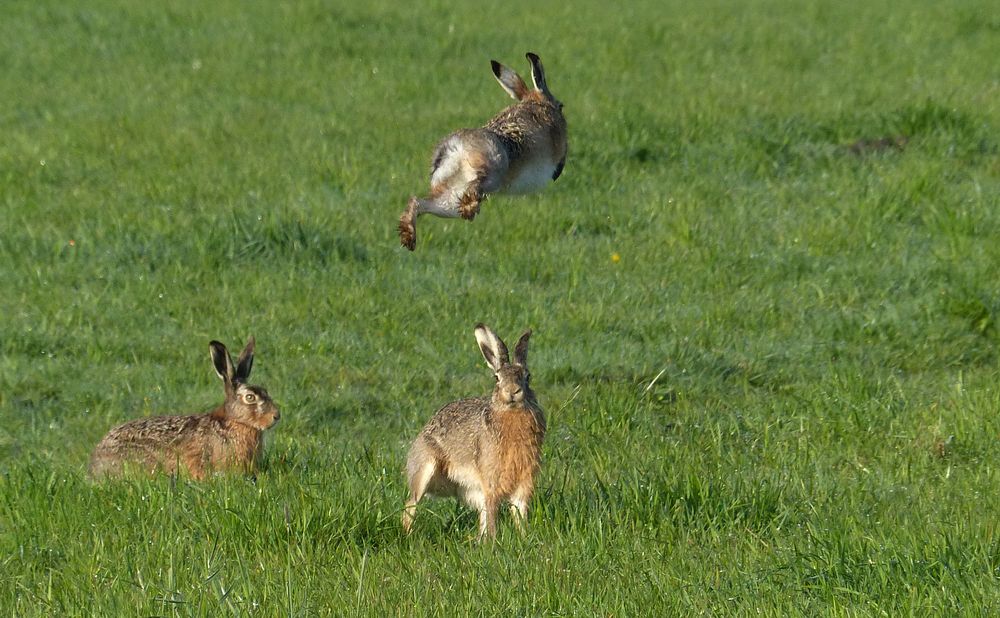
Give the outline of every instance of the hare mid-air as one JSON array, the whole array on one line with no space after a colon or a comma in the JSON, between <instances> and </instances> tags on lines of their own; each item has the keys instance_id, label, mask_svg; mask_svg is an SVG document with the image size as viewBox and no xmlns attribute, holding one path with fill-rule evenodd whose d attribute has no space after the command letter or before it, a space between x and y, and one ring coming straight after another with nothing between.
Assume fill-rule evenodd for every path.
<instances>
[{"instance_id":1,"label":"hare mid-air","mask_svg":"<svg viewBox=\"0 0 1000 618\"><path fill-rule=\"evenodd\" d=\"M416 247L416 218L424 212L441 217L472 219L478 214L481 202L489 193L526 193L540 190L559 177L564 167L567 150L567 126L562 111L563 106L550 92L540 59L535 53L527 53L534 87L530 89L516 72L496 61L491 61L493 73L504 90L517 101L492 118L485 127L459 130L446 137L437 145L432 159L430 195L424 199L412 197L399 220L400 243L411 251Z\"/></svg>"},{"instance_id":2,"label":"hare mid-air","mask_svg":"<svg viewBox=\"0 0 1000 618\"><path fill-rule=\"evenodd\" d=\"M185 468L193 479L201 480L211 471L237 470L249 474L255 473L263 453L263 432L278 421L280 412L264 388L246 384L253 364L255 341L251 336L235 366L225 346L221 342L211 341L210 348L214 366L224 385L225 401L209 413L183 416L157 416L130 421L111 429L95 448L90 461L90 476L95 479L119 475L130 465L149 472L162 471L172 475Z\"/></svg>"},{"instance_id":3,"label":"hare mid-air","mask_svg":"<svg viewBox=\"0 0 1000 618\"><path fill-rule=\"evenodd\" d=\"M501 501L508 501L519 528L523 525L541 461L541 450L546 427L543 413L529 384L530 375L527 365L528 343L531 331L525 331L516 345L512 363L505 343L488 327L480 323L474 330L480 350L496 377L496 384L491 397L462 399L450 403L439 409L414 441L407 458L407 472L410 496L404 508L402 522L404 530L410 532L417 504L425 494L440 496L457 496L479 512L479 537L495 536L497 511Z\"/></svg>"}]
</instances>

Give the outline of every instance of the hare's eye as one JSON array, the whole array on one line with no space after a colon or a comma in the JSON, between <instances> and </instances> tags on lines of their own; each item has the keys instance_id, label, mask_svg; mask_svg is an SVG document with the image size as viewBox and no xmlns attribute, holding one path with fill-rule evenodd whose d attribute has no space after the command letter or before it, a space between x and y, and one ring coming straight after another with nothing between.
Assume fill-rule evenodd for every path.
<instances>
[{"instance_id":1,"label":"hare's eye","mask_svg":"<svg viewBox=\"0 0 1000 618\"><path fill-rule=\"evenodd\" d=\"M257 398L255 394L253 393L248 393L244 395L244 401L249 404L255 402Z\"/></svg>"},{"instance_id":2,"label":"hare's eye","mask_svg":"<svg viewBox=\"0 0 1000 618\"><path fill-rule=\"evenodd\" d=\"M494 376L496 381L499 382L500 378L499 373L495 373Z\"/></svg>"}]
</instances>

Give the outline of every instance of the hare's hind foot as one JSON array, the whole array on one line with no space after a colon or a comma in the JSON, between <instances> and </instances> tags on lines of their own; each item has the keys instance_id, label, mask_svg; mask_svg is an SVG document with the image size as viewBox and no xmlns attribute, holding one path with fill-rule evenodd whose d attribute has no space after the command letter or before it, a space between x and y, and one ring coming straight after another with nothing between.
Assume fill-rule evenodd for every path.
<instances>
[{"instance_id":1,"label":"hare's hind foot","mask_svg":"<svg viewBox=\"0 0 1000 618\"><path fill-rule=\"evenodd\" d=\"M416 237L415 228L412 221L404 221L402 217L399 224L399 235L401 245L410 251L414 251L416 244Z\"/></svg>"},{"instance_id":2,"label":"hare's hind foot","mask_svg":"<svg viewBox=\"0 0 1000 618\"><path fill-rule=\"evenodd\" d=\"M411 251L415 251L416 241L415 221L417 216L418 202L417 197L411 197L406 209L400 217L398 228L400 241L401 245Z\"/></svg>"}]
</instances>

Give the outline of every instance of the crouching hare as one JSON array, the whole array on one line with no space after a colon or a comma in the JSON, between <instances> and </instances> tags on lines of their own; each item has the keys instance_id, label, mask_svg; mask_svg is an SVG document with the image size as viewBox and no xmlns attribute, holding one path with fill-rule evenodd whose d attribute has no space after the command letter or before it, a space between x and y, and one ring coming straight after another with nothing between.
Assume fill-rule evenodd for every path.
<instances>
[{"instance_id":1,"label":"crouching hare","mask_svg":"<svg viewBox=\"0 0 1000 618\"><path fill-rule=\"evenodd\" d=\"M407 471L410 496L402 516L403 529L409 534L414 518L416 505L425 494L440 496L456 496L480 512L479 538L495 536L497 512L501 502L508 502L519 527L523 526L534 487L534 479L540 467L542 445L546 427L543 413L529 384L530 375L527 364L528 343L531 331L526 331L516 345L512 364L506 345L489 327L479 323L475 329L475 336L484 358L496 376L496 384L491 397L461 399L450 403L439 409L417 437L408 454Z\"/></svg>"},{"instance_id":2,"label":"crouching hare","mask_svg":"<svg viewBox=\"0 0 1000 618\"><path fill-rule=\"evenodd\" d=\"M497 192L526 193L540 190L559 177L564 167L567 150L567 126L562 111L563 106L550 92L539 56L528 52L534 88L528 88L520 76L510 68L491 60L493 73L503 89L518 102L503 110L481 128L459 130L447 136L437 145L432 160L429 197L422 199L413 196L399 219L400 244L412 251L416 245L416 218L423 213L430 213L440 217L472 219L478 214L481 201L489 194Z\"/></svg>"},{"instance_id":3,"label":"crouching hare","mask_svg":"<svg viewBox=\"0 0 1000 618\"><path fill-rule=\"evenodd\" d=\"M172 475L184 468L193 479L202 480L209 472L234 470L247 474L255 473L263 453L263 432L274 425L280 417L279 410L264 388L246 384L253 362L255 341L251 336L235 367L225 345L215 340L209 344L215 369L224 384L225 401L209 413L183 416L161 416L133 420L112 429L95 448L90 461L89 475L94 479L120 475L126 467L133 466L149 472L162 471Z\"/></svg>"}]
</instances>

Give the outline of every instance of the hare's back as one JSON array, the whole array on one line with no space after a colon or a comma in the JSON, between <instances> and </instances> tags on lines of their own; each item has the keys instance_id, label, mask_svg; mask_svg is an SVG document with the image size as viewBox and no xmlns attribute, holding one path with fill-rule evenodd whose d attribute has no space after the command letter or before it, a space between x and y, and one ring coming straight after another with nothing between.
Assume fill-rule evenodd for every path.
<instances>
[{"instance_id":1,"label":"hare's back","mask_svg":"<svg viewBox=\"0 0 1000 618\"><path fill-rule=\"evenodd\" d=\"M465 495L470 487L478 487L480 460L484 451L493 452L489 445L492 443L486 417L491 405L489 399L483 398L457 400L442 407L426 425L411 448L408 458L408 470L411 475L429 462L433 462L436 473L428 486L428 492L434 495L443 496L462 494L468 502L474 498Z\"/></svg>"},{"instance_id":2,"label":"hare's back","mask_svg":"<svg viewBox=\"0 0 1000 618\"><path fill-rule=\"evenodd\" d=\"M125 464L133 463L150 468L170 459L171 454L177 452L193 442L196 437L204 433L200 427L203 416L160 416L133 420L113 428L96 446L90 460L90 475L94 478L119 474Z\"/></svg>"},{"instance_id":3,"label":"hare's back","mask_svg":"<svg viewBox=\"0 0 1000 618\"><path fill-rule=\"evenodd\" d=\"M543 189L559 176L566 152L565 123L557 111L546 105L528 103L514 105L503 112L490 122L488 129L498 135L511 154L509 166L500 188L504 193L521 194L535 192Z\"/></svg>"},{"instance_id":4,"label":"hare's back","mask_svg":"<svg viewBox=\"0 0 1000 618\"><path fill-rule=\"evenodd\" d=\"M98 445L98 449L105 448L117 448L128 447L133 449L150 448L162 448L171 446L198 431L200 416L160 416L133 420L113 428Z\"/></svg>"},{"instance_id":5,"label":"hare's back","mask_svg":"<svg viewBox=\"0 0 1000 618\"><path fill-rule=\"evenodd\" d=\"M436 458L444 460L453 460L474 459L487 429L486 417L490 408L490 400L485 398L469 398L452 402L439 409L423 429L418 440L433 451Z\"/></svg>"},{"instance_id":6,"label":"hare's back","mask_svg":"<svg viewBox=\"0 0 1000 618\"><path fill-rule=\"evenodd\" d=\"M456 436L478 433L485 426L486 415L490 408L490 400L486 398L467 398L448 403L438 410L424 428L420 435L440 439Z\"/></svg>"}]
</instances>

